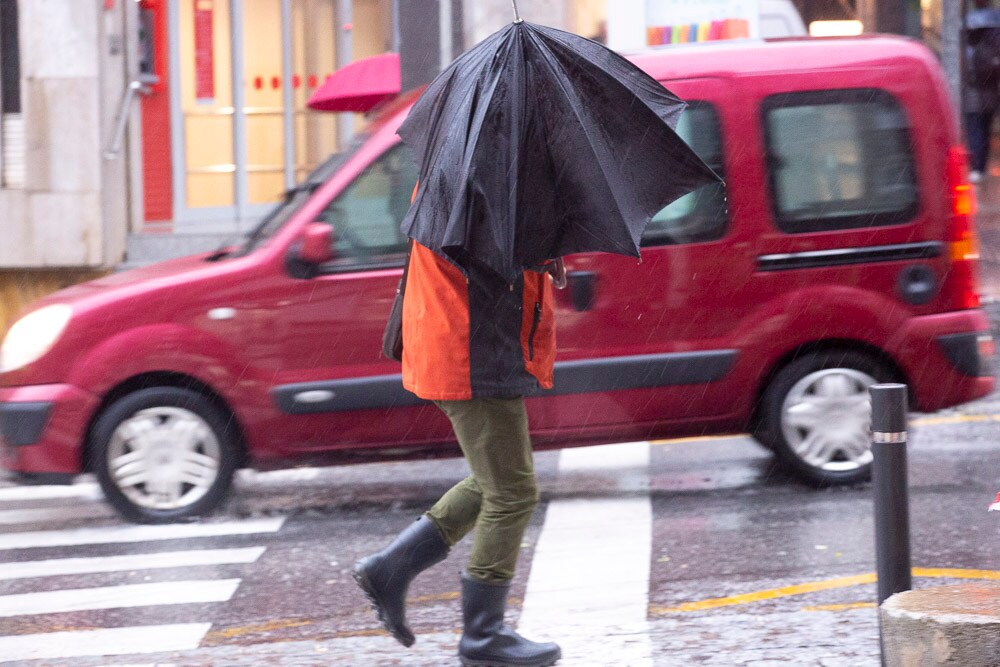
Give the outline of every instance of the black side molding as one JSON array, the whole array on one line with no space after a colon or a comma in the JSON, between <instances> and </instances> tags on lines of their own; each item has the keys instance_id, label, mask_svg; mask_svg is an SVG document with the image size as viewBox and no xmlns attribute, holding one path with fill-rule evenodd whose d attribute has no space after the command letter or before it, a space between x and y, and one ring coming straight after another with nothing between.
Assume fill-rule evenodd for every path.
<instances>
[{"instance_id":1,"label":"black side molding","mask_svg":"<svg viewBox=\"0 0 1000 667\"><path fill-rule=\"evenodd\" d=\"M843 248L826 250L776 254L757 256L758 270L764 272L825 267L878 262L900 261L935 258L943 253L943 243L938 241L863 247Z\"/></svg>"},{"instance_id":2,"label":"black side molding","mask_svg":"<svg viewBox=\"0 0 1000 667\"><path fill-rule=\"evenodd\" d=\"M12 446L26 446L35 444L40 440L44 428L48 420L51 409L51 403L45 402L26 402L22 403L10 403L0 404L0 434L6 443Z\"/></svg>"},{"instance_id":3,"label":"black side molding","mask_svg":"<svg viewBox=\"0 0 1000 667\"><path fill-rule=\"evenodd\" d=\"M710 351L627 356L560 362L555 364L555 387L539 395L563 395L716 382L723 378L732 368L737 356L736 350L714 350ZM387 375L284 385L272 389L273 399L280 410L287 414L308 414L357 410L417 406L428 403L402 388L401 374Z\"/></svg>"},{"instance_id":4,"label":"black side molding","mask_svg":"<svg viewBox=\"0 0 1000 667\"><path fill-rule=\"evenodd\" d=\"M710 383L722 379L731 369L737 354L736 350L715 350L711 351L628 356L560 362L555 365L554 389L542 392L543 395L562 395L669 386Z\"/></svg>"},{"instance_id":5,"label":"black side molding","mask_svg":"<svg viewBox=\"0 0 1000 667\"><path fill-rule=\"evenodd\" d=\"M936 340L941 346L948 360L957 371L967 376L974 377L990 374L981 362L979 353L978 340L979 334L975 332L963 333L938 336Z\"/></svg>"}]
</instances>

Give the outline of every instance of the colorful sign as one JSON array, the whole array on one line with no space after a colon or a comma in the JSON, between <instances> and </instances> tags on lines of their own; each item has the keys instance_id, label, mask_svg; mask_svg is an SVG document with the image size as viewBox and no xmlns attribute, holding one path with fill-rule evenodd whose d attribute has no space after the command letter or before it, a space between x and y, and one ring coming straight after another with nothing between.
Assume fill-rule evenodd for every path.
<instances>
[{"instance_id":1,"label":"colorful sign","mask_svg":"<svg viewBox=\"0 0 1000 667\"><path fill-rule=\"evenodd\" d=\"M197 102L205 104L214 104L215 97L213 23L214 19L214 0L194 0L194 47L195 95Z\"/></svg>"},{"instance_id":2,"label":"colorful sign","mask_svg":"<svg viewBox=\"0 0 1000 667\"><path fill-rule=\"evenodd\" d=\"M760 0L636 0L632 2L609 2L608 32L610 48L622 51L639 49L650 45L671 44L758 37L760 33Z\"/></svg>"},{"instance_id":3,"label":"colorful sign","mask_svg":"<svg viewBox=\"0 0 1000 667\"><path fill-rule=\"evenodd\" d=\"M759 35L759 18L760 6L758 0L646 0L646 45L653 45L698 42L755 37Z\"/></svg>"}]
</instances>

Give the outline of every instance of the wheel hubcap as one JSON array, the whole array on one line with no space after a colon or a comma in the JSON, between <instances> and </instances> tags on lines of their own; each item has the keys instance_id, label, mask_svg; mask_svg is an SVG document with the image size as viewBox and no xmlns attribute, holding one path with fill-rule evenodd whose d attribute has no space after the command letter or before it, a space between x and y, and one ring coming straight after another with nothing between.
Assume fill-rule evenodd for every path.
<instances>
[{"instance_id":1,"label":"wheel hubcap","mask_svg":"<svg viewBox=\"0 0 1000 667\"><path fill-rule=\"evenodd\" d=\"M140 411L119 425L113 434L108 446L108 469L116 485L132 503L148 509L173 510L190 506L204 496L217 480L222 451L212 428L199 415L186 409L173 407L157 407Z\"/></svg>"},{"instance_id":2,"label":"wheel hubcap","mask_svg":"<svg viewBox=\"0 0 1000 667\"><path fill-rule=\"evenodd\" d=\"M793 385L782 406L782 428L785 439L797 455L809 465L829 472L845 472L855 470L871 463L870 418L871 412L868 388L877 381L863 372L845 368L819 370L806 376Z\"/></svg>"}]
</instances>

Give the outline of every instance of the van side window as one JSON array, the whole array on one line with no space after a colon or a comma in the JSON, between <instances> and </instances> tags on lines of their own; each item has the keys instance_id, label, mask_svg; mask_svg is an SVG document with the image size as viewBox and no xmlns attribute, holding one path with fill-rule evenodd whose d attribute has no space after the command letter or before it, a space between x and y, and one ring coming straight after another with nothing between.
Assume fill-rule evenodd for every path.
<instances>
[{"instance_id":1,"label":"van side window","mask_svg":"<svg viewBox=\"0 0 1000 667\"><path fill-rule=\"evenodd\" d=\"M679 199L663 209L653 217L642 239L642 246L695 243L717 240L725 236L728 220L725 187L722 183L705 186ZM718 115L713 106L704 102L690 101L677 126L677 132L704 162L724 178L721 133Z\"/></svg>"},{"instance_id":2,"label":"van side window","mask_svg":"<svg viewBox=\"0 0 1000 667\"><path fill-rule=\"evenodd\" d=\"M336 198L327 205L317 218L317 222L325 222L333 226L333 241L334 259L329 266L331 270L398 263L406 252L407 240L400 231L400 225L409 207L410 199L418 177L418 169L411 156L411 150L402 143L388 151L369 166Z\"/></svg>"},{"instance_id":3,"label":"van side window","mask_svg":"<svg viewBox=\"0 0 1000 667\"><path fill-rule=\"evenodd\" d=\"M918 195L913 151L907 119L898 102L887 92L875 89L806 92L772 96L763 102L768 165L776 223L787 234L902 224L913 218L918 208Z\"/></svg>"}]
</instances>

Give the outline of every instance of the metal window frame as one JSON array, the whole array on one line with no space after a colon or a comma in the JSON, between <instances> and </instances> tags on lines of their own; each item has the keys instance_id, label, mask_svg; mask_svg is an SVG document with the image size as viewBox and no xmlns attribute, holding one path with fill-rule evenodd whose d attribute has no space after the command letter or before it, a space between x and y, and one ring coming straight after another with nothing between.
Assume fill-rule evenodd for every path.
<instances>
[{"instance_id":1,"label":"metal window frame","mask_svg":"<svg viewBox=\"0 0 1000 667\"><path fill-rule=\"evenodd\" d=\"M232 73L233 140L234 188L233 206L191 208L188 204L185 119L181 87L180 2L185 0L169 0L168 7L169 90L171 115L171 141L174 223L174 231L184 233L218 231L244 232L252 222L272 208L274 203L253 204L249 200L249 178L246 94L242 83L245 66L244 55L244 0L228 0L230 28L230 66ZM294 186L296 166L294 90L285 85L283 119L285 139L283 170L287 187ZM281 4L282 76L286 82L292 80L293 52L292 0L278 0Z\"/></svg>"}]
</instances>

